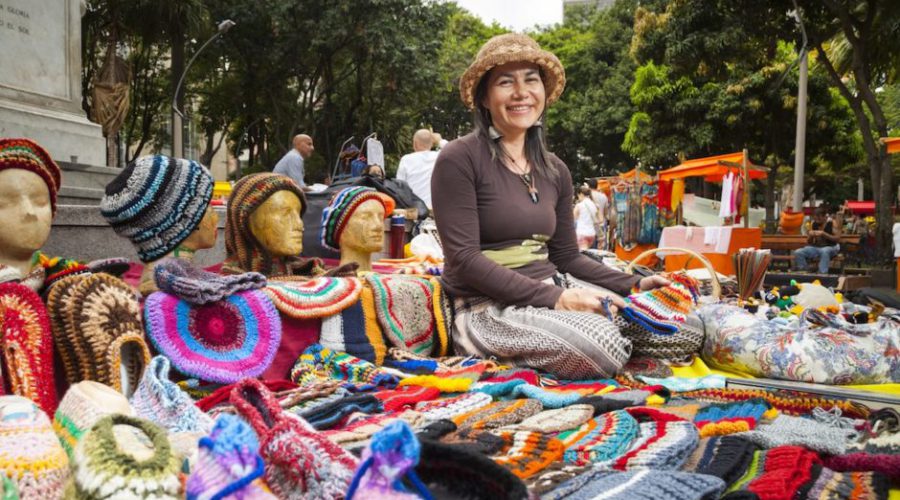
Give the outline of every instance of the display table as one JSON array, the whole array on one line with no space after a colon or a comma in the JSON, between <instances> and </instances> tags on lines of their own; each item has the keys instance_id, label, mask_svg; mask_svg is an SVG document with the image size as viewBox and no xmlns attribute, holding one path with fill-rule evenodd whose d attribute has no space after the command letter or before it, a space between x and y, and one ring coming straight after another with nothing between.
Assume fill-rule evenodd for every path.
<instances>
[{"instance_id":1,"label":"display table","mask_svg":"<svg viewBox=\"0 0 900 500\"><path fill-rule=\"evenodd\" d=\"M693 250L707 258L717 272L727 275L735 274L732 255L742 248L760 248L762 241L762 230L758 228L744 228L727 226L721 227L700 227L674 226L663 229L659 247L675 247ZM665 270L670 272L685 269L699 268L703 265L687 255L661 251L658 255L665 258Z\"/></svg>"}]
</instances>

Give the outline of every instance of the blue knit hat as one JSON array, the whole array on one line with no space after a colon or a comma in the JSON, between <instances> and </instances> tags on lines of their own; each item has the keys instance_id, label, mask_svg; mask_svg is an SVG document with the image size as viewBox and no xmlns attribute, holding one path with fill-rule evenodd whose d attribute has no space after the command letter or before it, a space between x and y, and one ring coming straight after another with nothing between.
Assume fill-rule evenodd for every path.
<instances>
[{"instance_id":1,"label":"blue knit hat","mask_svg":"<svg viewBox=\"0 0 900 500\"><path fill-rule=\"evenodd\" d=\"M214 181L209 171L197 162L157 155L141 157L132 162L114 179L107 185L101 203L101 213L119 235L130 239L137 249L140 259L145 262L154 261L174 249L196 229L204 215L212 195Z\"/></svg>"},{"instance_id":2,"label":"blue knit hat","mask_svg":"<svg viewBox=\"0 0 900 500\"><path fill-rule=\"evenodd\" d=\"M320 235L320 240L323 247L339 252L339 244L342 232L350 218L357 208L366 201L371 200L379 201L385 208L385 218L390 217L395 205L393 199L386 195L380 193L373 188L361 187L350 187L342 190L335 194L327 207L322 212L322 225Z\"/></svg>"}]
</instances>

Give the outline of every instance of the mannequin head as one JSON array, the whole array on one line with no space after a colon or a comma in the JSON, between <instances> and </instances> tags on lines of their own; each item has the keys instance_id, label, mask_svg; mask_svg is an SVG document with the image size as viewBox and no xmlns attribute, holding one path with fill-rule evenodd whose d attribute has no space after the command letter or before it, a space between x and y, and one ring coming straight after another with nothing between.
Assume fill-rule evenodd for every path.
<instances>
[{"instance_id":1,"label":"mannequin head","mask_svg":"<svg viewBox=\"0 0 900 500\"><path fill-rule=\"evenodd\" d=\"M131 163L114 179L107 185L100 205L101 213L119 235L131 240L141 260L145 263L153 262L182 247L193 250L212 247L215 242L215 232L201 226L205 218L206 225L213 221L208 209L212 195L214 180L207 168L194 161L160 155L141 157ZM191 238L190 244L183 244Z\"/></svg>"},{"instance_id":2,"label":"mannequin head","mask_svg":"<svg viewBox=\"0 0 900 500\"><path fill-rule=\"evenodd\" d=\"M193 251L210 248L214 247L217 237L217 229L219 218L218 214L212 206L208 206L205 213L198 226L181 244L180 247Z\"/></svg>"},{"instance_id":3,"label":"mannequin head","mask_svg":"<svg viewBox=\"0 0 900 500\"><path fill-rule=\"evenodd\" d=\"M32 255L41 248L48 238L55 209L57 193L60 182L60 169L42 147L27 139L0 139L0 222L0 264L17 269L23 277L30 271Z\"/></svg>"},{"instance_id":4,"label":"mannequin head","mask_svg":"<svg viewBox=\"0 0 900 500\"><path fill-rule=\"evenodd\" d=\"M300 214L302 205L298 196L292 192L282 190L274 193L250 215L250 230L255 239L270 255L278 257L293 256L299 256L302 250L303 224Z\"/></svg>"},{"instance_id":5,"label":"mannequin head","mask_svg":"<svg viewBox=\"0 0 900 500\"><path fill-rule=\"evenodd\" d=\"M226 247L227 255L225 266L231 270L241 272L255 271L270 276L286 273L287 260L299 256L302 249L302 217L306 210L306 198L297 184L289 177L272 173L259 173L244 177L236 183L229 199L226 224Z\"/></svg>"},{"instance_id":6,"label":"mannequin head","mask_svg":"<svg viewBox=\"0 0 900 500\"><path fill-rule=\"evenodd\" d=\"M344 189L336 194L323 212L321 242L327 248L340 251L342 265L353 262L359 264L359 271L371 271L371 254L382 250L384 238L384 218L393 212L394 204L392 199L370 188L353 187Z\"/></svg>"}]
</instances>

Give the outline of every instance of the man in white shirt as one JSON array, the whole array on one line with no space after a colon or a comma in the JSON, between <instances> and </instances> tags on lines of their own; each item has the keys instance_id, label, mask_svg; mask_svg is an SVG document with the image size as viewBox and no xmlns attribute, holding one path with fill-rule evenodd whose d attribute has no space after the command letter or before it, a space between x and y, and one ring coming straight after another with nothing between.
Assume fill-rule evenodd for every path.
<instances>
[{"instance_id":1,"label":"man in white shirt","mask_svg":"<svg viewBox=\"0 0 900 500\"><path fill-rule=\"evenodd\" d=\"M432 132L426 129L420 129L413 135L413 146L414 152L403 156L400 161L396 178L407 182L415 195L425 202L430 211L432 207L431 188L431 179L438 152L433 150L434 140Z\"/></svg>"},{"instance_id":2,"label":"man in white shirt","mask_svg":"<svg viewBox=\"0 0 900 500\"><path fill-rule=\"evenodd\" d=\"M309 135L303 134L294 136L292 149L285 154L274 167L273 172L290 177L298 184L303 191L310 191L305 182L304 177L305 173L304 166L304 161L310 157L314 151L314 147L312 139Z\"/></svg>"}]
</instances>

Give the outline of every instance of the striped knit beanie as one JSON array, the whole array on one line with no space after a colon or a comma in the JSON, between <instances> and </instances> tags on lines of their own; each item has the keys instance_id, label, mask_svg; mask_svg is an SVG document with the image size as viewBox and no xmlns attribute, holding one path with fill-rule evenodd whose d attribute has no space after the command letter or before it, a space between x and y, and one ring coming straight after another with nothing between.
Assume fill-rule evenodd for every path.
<instances>
[{"instance_id":1,"label":"striped knit beanie","mask_svg":"<svg viewBox=\"0 0 900 500\"><path fill-rule=\"evenodd\" d=\"M112 415L102 419L82 438L75 450L73 498L86 500L95 498L166 499L182 498L183 490L180 475L182 462L173 452L165 431L149 421L126 415Z\"/></svg>"},{"instance_id":2,"label":"striped knit beanie","mask_svg":"<svg viewBox=\"0 0 900 500\"><path fill-rule=\"evenodd\" d=\"M713 476L673 471L643 470L621 472L596 469L571 479L542 497L548 499L582 500L600 498L611 500L716 500L725 487L722 480Z\"/></svg>"},{"instance_id":3,"label":"striped knit beanie","mask_svg":"<svg viewBox=\"0 0 900 500\"><path fill-rule=\"evenodd\" d=\"M699 443L699 433L693 423L649 407L637 407L624 410L639 422L639 433L632 447L623 455L613 461L612 468L619 470L628 470L640 468L650 468L660 470L676 470L680 468Z\"/></svg>"},{"instance_id":4,"label":"striped knit beanie","mask_svg":"<svg viewBox=\"0 0 900 500\"><path fill-rule=\"evenodd\" d=\"M31 401L19 396L1 396L0 401L0 474L10 478L16 485L21 498L55 500L64 498L64 488L70 477L69 460L54 432L50 421L46 414Z\"/></svg>"},{"instance_id":5,"label":"striped knit beanie","mask_svg":"<svg viewBox=\"0 0 900 500\"><path fill-rule=\"evenodd\" d=\"M340 238L347 223L357 208L363 203L369 200L379 201L384 207L385 218L390 217L395 205L393 199L371 188L363 187L350 187L342 190L335 194L322 214L322 224L320 239L323 246L334 251L339 251Z\"/></svg>"},{"instance_id":6,"label":"striped knit beanie","mask_svg":"<svg viewBox=\"0 0 900 500\"><path fill-rule=\"evenodd\" d=\"M0 138L0 171L8 169L21 169L30 171L40 176L48 188L52 211L55 215L57 204L57 197L61 184L61 172L59 167L53 160L45 149L30 139L20 138Z\"/></svg>"},{"instance_id":7,"label":"striped knit beanie","mask_svg":"<svg viewBox=\"0 0 900 500\"><path fill-rule=\"evenodd\" d=\"M78 441L87 432L101 419L112 414L133 415L133 410L125 396L106 385L92 381L82 381L71 386L66 392L55 414L53 426L63 447L71 459Z\"/></svg>"},{"instance_id":8,"label":"striped knit beanie","mask_svg":"<svg viewBox=\"0 0 900 500\"><path fill-rule=\"evenodd\" d=\"M755 444L741 438L733 436L716 436L701 439L698 446L688 459L682 469L687 472L692 472L719 477L725 481L726 487L730 486L746 472L758 448Z\"/></svg>"},{"instance_id":9,"label":"striped knit beanie","mask_svg":"<svg viewBox=\"0 0 900 500\"><path fill-rule=\"evenodd\" d=\"M194 161L158 155L141 157L131 163L114 179L107 185L101 203L101 213L119 235L131 240L143 262L150 262L158 259L174 249L195 230L204 216L212 196L214 179L207 168Z\"/></svg>"},{"instance_id":10,"label":"striped knit beanie","mask_svg":"<svg viewBox=\"0 0 900 500\"><path fill-rule=\"evenodd\" d=\"M304 193L292 178L272 173L257 173L242 178L235 184L228 201L225 231L226 235L225 242L227 255L225 266L240 269L244 272L253 271L271 275L273 267L273 259L252 234L250 227L250 215L276 192L284 190L294 193L299 199L301 203L300 215L303 216L307 209L307 203Z\"/></svg>"},{"instance_id":11,"label":"striped knit beanie","mask_svg":"<svg viewBox=\"0 0 900 500\"><path fill-rule=\"evenodd\" d=\"M618 410L602 414L587 422L571 433L566 434L563 438L566 448L564 455L565 462L577 465L584 465L607 462L617 459L627 452L639 435L639 425L637 420L624 410Z\"/></svg>"}]
</instances>

